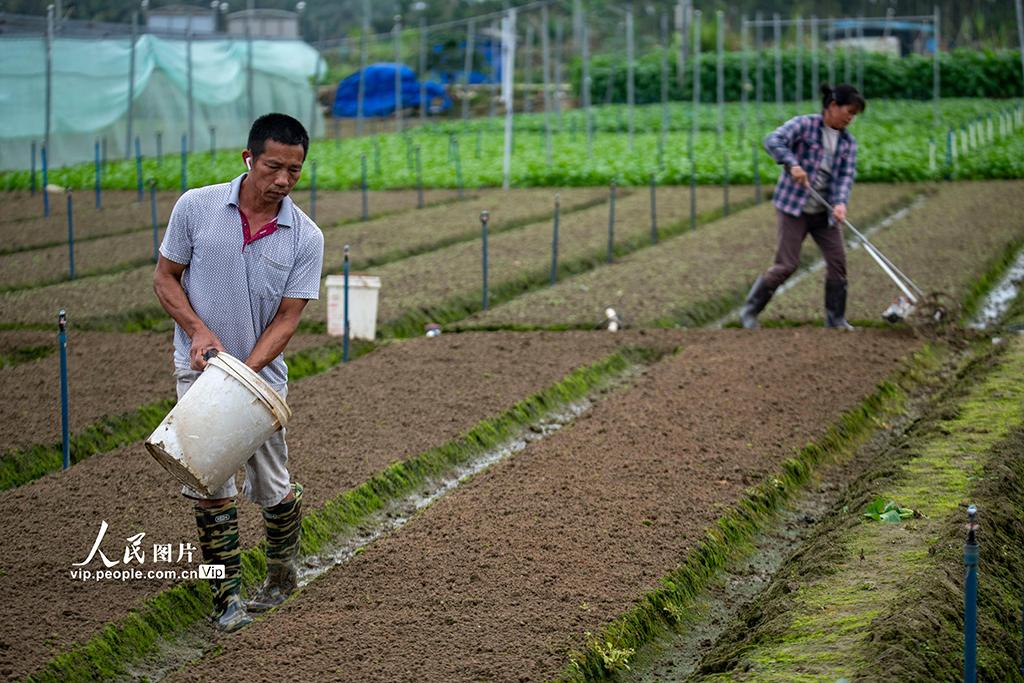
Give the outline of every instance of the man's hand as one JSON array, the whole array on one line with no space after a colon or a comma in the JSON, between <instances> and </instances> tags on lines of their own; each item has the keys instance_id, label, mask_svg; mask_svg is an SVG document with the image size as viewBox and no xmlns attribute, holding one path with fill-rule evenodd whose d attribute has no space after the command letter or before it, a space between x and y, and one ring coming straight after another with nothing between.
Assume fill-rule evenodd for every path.
<instances>
[{"instance_id":1,"label":"man's hand","mask_svg":"<svg viewBox=\"0 0 1024 683\"><path fill-rule=\"evenodd\" d=\"M212 349L219 351L223 351L224 349L219 339L207 328L203 327L194 334L191 339L190 364L193 370L199 371L203 371L207 365L207 361L203 357L206 352Z\"/></svg>"},{"instance_id":2,"label":"man's hand","mask_svg":"<svg viewBox=\"0 0 1024 683\"><path fill-rule=\"evenodd\" d=\"M843 204L838 204L833 207L833 215L835 219L838 223L843 223L846 219L847 211L847 207Z\"/></svg>"},{"instance_id":3,"label":"man's hand","mask_svg":"<svg viewBox=\"0 0 1024 683\"><path fill-rule=\"evenodd\" d=\"M793 165L789 171L791 176L800 186L809 187L809 180L806 172L800 165Z\"/></svg>"}]
</instances>

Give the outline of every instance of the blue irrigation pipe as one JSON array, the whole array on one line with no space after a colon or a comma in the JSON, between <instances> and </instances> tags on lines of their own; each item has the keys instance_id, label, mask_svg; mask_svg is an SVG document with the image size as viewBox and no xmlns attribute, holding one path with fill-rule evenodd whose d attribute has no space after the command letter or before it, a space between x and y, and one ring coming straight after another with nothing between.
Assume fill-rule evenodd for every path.
<instances>
[{"instance_id":1,"label":"blue irrigation pipe","mask_svg":"<svg viewBox=\"0 0 1024 683\"><path fill-rule=\"evenodd\" d=\"M74 247L74 229L73 206L73 198L72 191L69 189L66 194L67 200L67 215L68 237L69 259L69 279L74 280L75 276Z\"/></svg>"},{"instance_id":2,"label":"blue irrigation pipe","mask_svg":"<svg viewBox=\"0 0 1024 683\"><path fill-rule=\"evenodd\" d=\"M367 162L365 153L360 154L361 182L362 214L362 220L365 221L369 220L368 201L368 197L367 192L368 188L367 173Z\"/></svg>"},{"instance_id":3,"label":"blue irrigation pipe","mask_svg":"<svg viewBox=\"0 0 1024 683\"><path fill-rule=\"evenodd\" d=\"M349 362L350 333L349 314L349 271L350 267L349 256L350 247L347 243L344 247L343 277L343 362Z\"/></svg>"},{"instance_id":4,"label":"blue irrigation pipe","mask_svg":"<svg viewBox=\"0 0 1024 683\"><path fill-rule=\"evenodd\" d=\"M67 470L70 466L69 419L69 403L67 357L67 336L66 332L67 322L65 309L61 309L58 315L60 367L60 382L61 404L63 469Z\"/></svg>"},{"instance_id":5,"label":"blue irrigation pipe","mask_svg":"<svg viewBox=\"0 0 1024 683\"><path fill-rule=\"evenodd\" d=\"M612 264L614 257L614 239L615 217L616 185L614 177L610 183L609 196L609 209L608 228L607 251L607 262Z\"/></svg>"},{"instance_id":6,"label":"blue irrigation pipe","mask_svg":"<svg viewBox=\"0 0 1024 683\"><path fill-rule=\"evenodd\" d=\"M965 683L977 683L977 601L978 579L977 571L978 565L979 550L976 533L978 528L976 521L977 509L973 505L968 508L968 534L964 549L963 559L966 571L965 584L964 623L964 638L963 679Z\"/></svg>"},{"instance_id":7,"label":"blue irrigation pipe","mask_svg":"<svg viewBox=\"0 0 1024 683\"><path fill-rule=\"evenodd\" d=\"M158 261L159 251L159 239L157 215L157 184L155 179L149 179L150 199L150 204L153 244L153 259L154 263Z\"/></svg>"},{"instance_id":8,"label":"blue irrigation pipe","mask_svg":"<svg viewBox=\"0 0 1024 683\"><path fill-rule=\"evenodd\" d=\"M184 194L188 190L187 175L187 153L188 141L187 134L182 134L181 139L181 171L180 175L181 179L181 194Z\"/></svg>"},{"instance_id":9,"label":"blue irrigation pipe","mask_svg":"<svg viewBox=\"0 0 1024 683\"><path fill-rule=\"evenodd\" d=\"M489 264L488 243L488 235L489 211L485 210L480 213L482 236L482 310L489 310L489 285L488 268Z\"/></svg>"},{"instance_id":10,"label":"blue irrigation pipe","mask_svg":"<svg viewBox=\"0 0 1024 683\"><path fill-rule=\"evenodd\" d=\"M310 202L310 217L312 221L316 222L316 210L317 190L316 177L317 163L314 159L311 163L311 179Z\"/></svg>"},{"instance_id":11,"label":"blue irrigation pipe","mask_svg":"<svg viewBox=\"0 0 1024 683\"><path fill-rule=\"evenodd\" d=\"M37 187L36 174L36 142L32 140L31 145L30 177L30 189L33 196L36 192Z\"/></svg>"},{"instance_id":12,"label":"blue irrigation pipe","mask_svg":"<svg viewBox=\"0 0 1024 683\"><path fill-rule=\"evenodd\" d=\"M422 174L421 159L421 149L418 144L415 148L415 165L416 177L417 199L417 208L420 209L424 208L424 198Z\"/></svg>"},{"instance_id":13,"label":"blue irrigation pipe","mask_svg":"<svg viewBox=\"0 0 1024 683\"><path fill-rule=\"evenodd\" d=\"M40 153L42 172L42 193L43 199L44 217L49 217L50 213L48 186L48 175L47 150L45 144L41 146Z\"/></svg>"},{"instance_id":14,"label":"blue irrigation pipe","mask_svg":"<svg viewBox=\"0 0 1024 683\"><path fill-rule=\"evenodd\" d=\"M101 176L100 153L100 143L97 138L94 145L94 161L95 171L94 175L95 207L97 209L102 209L101 188Z\"/></svg>"},{"instance_id":15,"label":"blue irrigation pipe","mask_svg":"<svg viewBox=\"0 0 1024 683\"><path fill-rule=\"evenodd\" d=\"M556 284L557 280L558 247L559 239L560 207L560 195L556 193L555 198L553 219L552 254L550 274L550 285Z\"/></svg>"},{"instance_id":16,"label":"blue irrigation pipe","mask_svg":"<svg viewBox=\"0 0 1024 683\"><path fill-rule=\"evenodd\" d=\"M650 177L650 205L651 227L651 238L652 244L657 244L658 240L657 212L656 193L656 174L652 173Z\"/></svg>"},{"instance_id":17,"label":"blue irrigation pipe","mask_svg":"<svg viewBox=\"0 0 1024 683\"><path fill-rule=\"evenodd\" d=\"M140 202L144 201L145 196L144 189L144 183L142 169L142 162L140 138L136 135L134 142L135 159L137 183L137 201Z\"/></svg>"},{"instance_id":18,"label":"blue irrigation pipe","mask_svg":"<svg viewBox=\"0 0 1024 683\"><path fill-rule=\"evenodd\" d=\"M163 154L162 145L162 132L158 131L155 133L156 141L156 156L158 165L162 165Z\"/></svg>"}]
</instances>

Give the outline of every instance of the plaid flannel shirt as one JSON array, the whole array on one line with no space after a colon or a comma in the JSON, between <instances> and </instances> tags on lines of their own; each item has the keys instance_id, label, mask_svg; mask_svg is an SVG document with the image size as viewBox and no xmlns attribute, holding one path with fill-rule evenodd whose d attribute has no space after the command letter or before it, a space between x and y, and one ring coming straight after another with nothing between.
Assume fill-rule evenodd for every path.
<instances>
[{"instance_id":1,"label":"plaid flannel shirt","mask_svg":"<svg viewBox=\"0 0 1024 683\"><path fill-rule=\"evenodd\" d=\"M824 152L822 141L824 121L820 113L794 117L768 135L764 141L765 150L786 170L779 177L772 203L780 212L799 217L809 197L808 190L795 181L787 170L794 165L799 165L806 171L809 181L813 179L821 163ZM856 171L856 140L845 130L841 130L832 162L831 182L824 196L832 205L847 204Z\"/></svg>"}]
</instances>

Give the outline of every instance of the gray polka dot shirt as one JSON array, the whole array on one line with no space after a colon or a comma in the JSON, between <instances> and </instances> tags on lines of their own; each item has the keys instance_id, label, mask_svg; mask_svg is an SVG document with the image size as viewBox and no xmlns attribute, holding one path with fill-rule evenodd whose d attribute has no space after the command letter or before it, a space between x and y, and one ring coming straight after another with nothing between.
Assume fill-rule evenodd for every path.
<instances>
[{"instance_id":1,"label":"gray polka dot shirt","mask_svg":"<svg viewBox=\"0 0 1024 683\"><path fill-rule=\"evenodd\" d=\"M243 360L248 357L259 338L276 314L282 298L317 299L319 295L324 239L319 227L286 196L282 202L277 218L278 230L245 245L238 201L243 175L230 182L189 190L175 204L160 250L165 258L187 266L181 282L193 310L219 339L228 353ZM177 324L174 339L174 360L176 368L189 369L191 339ZM287 368L282 353L261 371L261 376L278 390L287 383ZM261 226L252 226L254 233Z\"/></svg>"}]
</instances>

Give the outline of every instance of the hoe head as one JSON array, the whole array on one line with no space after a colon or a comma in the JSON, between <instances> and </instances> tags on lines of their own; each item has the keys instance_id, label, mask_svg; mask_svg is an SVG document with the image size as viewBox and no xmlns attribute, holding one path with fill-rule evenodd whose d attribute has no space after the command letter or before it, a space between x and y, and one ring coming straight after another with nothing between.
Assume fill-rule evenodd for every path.
<instances>
[{"instance_id":1,"label":"hoe head","mask_svg":"<svg viewBox=\"0 0 1024 683\"><path fill-rule=\"evenodd\" d=\"M959 305L954 299L944 292L933 292L914 302L903 296L898 297L882 314L882 318L886 321L893 324L901 322L905 322L916 328L936 328L954 324L959 314Z\"/></svg>"}]
</instances>

